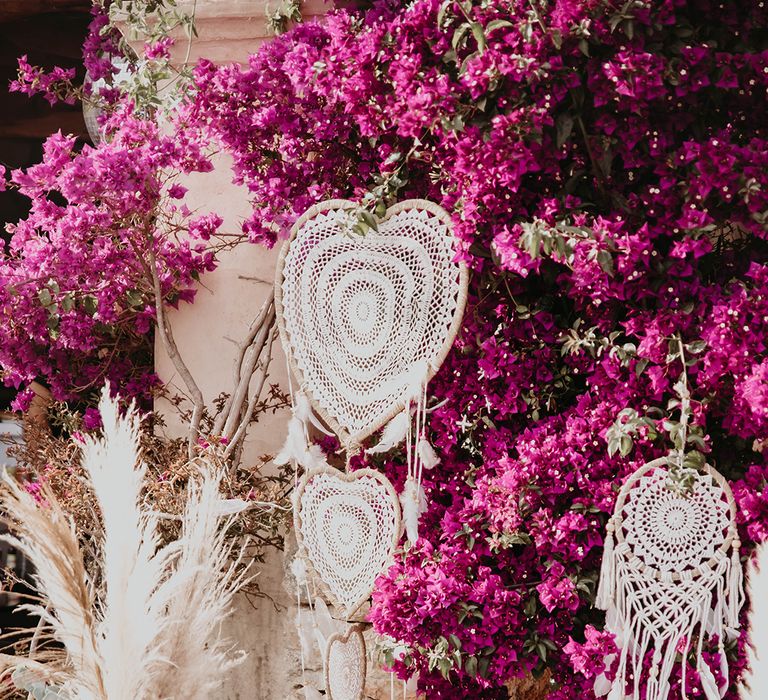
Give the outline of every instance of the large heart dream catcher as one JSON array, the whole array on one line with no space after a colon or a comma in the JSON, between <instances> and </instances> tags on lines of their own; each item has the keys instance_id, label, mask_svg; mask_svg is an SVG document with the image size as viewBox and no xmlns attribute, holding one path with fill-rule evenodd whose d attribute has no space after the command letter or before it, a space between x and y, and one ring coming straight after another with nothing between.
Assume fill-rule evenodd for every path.
<instances>
[{"instance_id":1,"label":"large heart dream catcher","mask_svg":"<svg viewBox=\"0 0 768 700\"><path fill-rule=\"evenodd\" d=\"M350 233L357 204L343 200L332 200L313 207L298 220L277 264L276 303L280 332L292 369L316 411L347 446L357 444L378 430L406 406L415 366L426 365L429 379L444 360L460 324L466 298L467 270L454 260L453 239L449 215L439 206L424 200L408 200L391 207L375 229L363 236Z\"/></svg>"}]
</instances>

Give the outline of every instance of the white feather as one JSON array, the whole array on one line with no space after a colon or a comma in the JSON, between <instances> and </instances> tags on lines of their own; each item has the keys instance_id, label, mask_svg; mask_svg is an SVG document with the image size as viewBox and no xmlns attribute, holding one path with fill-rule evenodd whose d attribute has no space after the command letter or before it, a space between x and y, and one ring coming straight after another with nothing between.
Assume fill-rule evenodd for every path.
<instances>
[{"instance_id":1,"label":"white feather","mask_svg":"<svg viewBox=\"0 0 768 700\"><path fill-rule=\"evenodd\" d=\"M294 576L299 587L306 585L308 578L308 573L306 563L303 558L299 556L295 556L290 566L291 571Z\"/></svg>"},{"instance_id":2,"label":"white feather","mask_svg":"<svg viewBox=\"0 0 768 700\"><path fill-rule=\"evenodd\" d=\"M273 460L276 465L280 466L295 462L307 470L323 466L329 466L322 448L316 444L307 445L305 424L295 415L289 421L286 440L281 450Z\"/></svg>"},{"instance_id":3,"label":"white feather","mask_svg":"<svg viewBox=\"0 0 768 700\"><path fill-rule=\"evenodd\" d=\"M751 602L751 609L749 617L749 630L751 646L749 653L750 672L739 692L742 700L765 700L768 696L768 622L768 554L768 546L764 544L760 546L749 567L748 580L749 598Z\"/></svg>"},{"instance_id":4,"label":"white feather","mask_svg":"<svg viewBox=\"0 0 768 700\"><path fill-rule=\"evenodd\" d=\"M421 360L414 363L408 374L408 387L406 393L406 400L411 403L417 404L420 400L424 387L428 380L428 375L429 367L426 360Z\"/></svg>"},{"instance_id":5,"label":"white feather","mask_svg":"<svg viewBox=\"0 0 768 700\"><path fill-rule=\"evenodd\" d=\"M305 457L307 450L307 444L304 423L295 415L289 420L286 438L285 442L280 452L273 459L274 464L280 466L288 464L294 461L301 463Z\"/></svg>"},{"instance_id":6,"label":"white feather","mask_svg":"<svg viewBox=\"0 0 768 700\"><path fill-rule=\"evenodd\" d=\"M307 426L312 425L321 432L327 435L333 435L333 433L326 428L315 415L308 398L301 392L297 392L294 396L294 415Z\"/></svg>"},{"instance_id":7,"label":"white feather","mask_svg":"<svg viewBox=\"0 0 768 700\"><path fill-rule=\"evenodd\" d=\"M425 437L423 437L419 440L418 447L418 455L424 469L430 470L439 465L441 460L436 453L433 447Z\"/></svg>"},{"instance_id":8,"label":"white feather","mask_svg":"<svg viewBox=\"0 0 768 700\"><path fill-rule=\"evenodd\" d=\"M387 452L403 442L407 435L410 422L410 414L409 410L404 410L396 415L384 428L380 439L376 446L366 449L366 454L378 454Z\"/></svg>"},{"instance_id":9,"label":"white feather","mask_svg":"<svg viewBox=\"0 0 768 700\"><path fill-rule=\"evenodd\" d=\"M420 516L426 509L426 498L423 489L412 477L408 477L403 490L400 495L400 499L404 524L408 541L413 544L418 540L418 523Z\"/></svg>"}]
</instances>

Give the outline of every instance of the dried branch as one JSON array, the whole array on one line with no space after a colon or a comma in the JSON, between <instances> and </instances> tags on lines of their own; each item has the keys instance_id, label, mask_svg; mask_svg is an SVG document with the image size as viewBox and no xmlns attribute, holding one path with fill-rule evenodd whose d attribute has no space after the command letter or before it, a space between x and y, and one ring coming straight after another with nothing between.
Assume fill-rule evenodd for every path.
<instances>
[{"instance_id":1,"label":"dried branch","mask_svg":"<svg viewBox=\"0 0 768 700\"><path fill-rule=\"evenodd\" d=\"M161 341L166 352L183 381L192 398L193 409L188 432L187 443L188 458L192 459L195 454L195 447L200 431L200 425L205 405L203 394L182 357L174 338L172 330L167 320L159 275L157 269L157 263L154 251L150 245L148 253L149 265L155 300L156 318L157 326Z\"/></svg>"}]
</instances>

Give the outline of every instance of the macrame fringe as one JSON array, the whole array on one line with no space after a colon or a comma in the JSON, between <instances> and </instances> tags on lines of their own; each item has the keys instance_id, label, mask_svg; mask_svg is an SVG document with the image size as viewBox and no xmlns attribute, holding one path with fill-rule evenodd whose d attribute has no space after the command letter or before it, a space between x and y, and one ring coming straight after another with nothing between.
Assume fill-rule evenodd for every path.
<instances>
[{"instance_id":1,"label":"macrame fringe","mask_svg":"<svg viewBox=\"0 0 768 700\"><path fill-rule=\"evenodd\" d=\"M613 597L616 584L615 580L616 576L616 562L614 554L614 519L610 518L606 526L606 535L604 545L598 589L596 596L595 606L603 610L608 610Z\"/></svg>"},{"instance_id":2,"label":"macrame fringe","mask_svg":"<svg viewBox=\"0 0 768 700\"><path fill-rule=\"evenodd\" d=\"M721 644L731 628L734 632L738 624L738 608L743 598L741 566L736 541L731 556L716 554L716 563L709 571L701 571L695 580L690 572L684 572L682 581L674 581L670 573L665 573L661 579L644 580L636 564L626 558L629 549L625 542L619 547L614 546L613 521L609 521L602 563L596 606L607 611L605 628L616 635L617 643L621 649L617 674L611 685L604 676L596 680L594 690L597 697L607 695L609 700L624 700L628 679L634 678L632 698L639 699L643 663L647 653L653 650L652 664L645 678L646 684L645 700L668 700L671 686L669 682L681 640L687 640L682 655L684 660L688 657L691 639L698 638L695 664L706 700L720 700L727 690L728 664ZM677 636L654 635L641 613L654 604L648 601L642 606L638 605L638 590L646 592L649 586L659 587L659 601L667 598L666 592L673 587L692 585L693 581L699 582L693 590L693 602L685 610L678 607L675 612L678 617L685 615L684 622L677 621ZM720 638L720 669L727 682L719 688L714 675L703 657L704 636ZM683 684L686 676L686 665L683 661ZM610 666L614 659L606 657L606 665ZM663 615L665 611L661 607L656 614Z\"/></svg>"}]
</instances>

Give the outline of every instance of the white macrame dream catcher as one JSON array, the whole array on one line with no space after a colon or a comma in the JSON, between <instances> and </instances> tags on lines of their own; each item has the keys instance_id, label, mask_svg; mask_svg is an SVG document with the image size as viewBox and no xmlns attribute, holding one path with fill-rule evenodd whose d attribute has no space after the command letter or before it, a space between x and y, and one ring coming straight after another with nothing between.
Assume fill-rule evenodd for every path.
<instances>
[{"instance_id":1,"label":"white macrame dream catcher","mask_svg":"<svg viewBox=\"0 0 768 700\"><path fill-rule=\"evenodd\" d=\"M662 458L645 465L632 474L622 488L612 517L609 521L596 605L606 611L606 629L614 633L621 650L617 674L612 684L602 676L596 684L596 695L609 695L609 700L639 699L641 680L646 682L645 700L666 700L670 691L670 676L680 644L684 647L683 660L692 650L696 655L696 668L700 676L706 700L719 700L728 687L718 687L713 674L702 657L704 638L719 637L722 676L728 679L728 667L723 644L737 635L739 612L744 601L733 495L726 481L719 472L708 466L696 472L692 490L682 493L668 488L669 461ZM641 678L644 658L650 653L653 659L647 677Z\"/></svg>"},{"instance_id":2,"label":"white macrame dream catcher","mask_svg":"<svg viewBox=\"0 0 768 700\"><path fill-rule=\"evenodd\" d=\"M275 298L279 330L291 372L299 384L292 390L293 410L285 446L274 462L300 464L306 471L296 491L294 515L299 552L342 617L350 619L370 597L377 575L390 563L405 524L409 541L418 539L418 518L427 507L421 483L422 469L435 467L440 461L425 436L427 384L447 355L460 324L466 301L468 273L465 266L455 262L450 217L441 207L424 200L409 200L393 206L364 237L351 233L358 205L349 201L333 200L311 207L296 223L278 261ZM363 441L384 427L379 443L367 452L384 453L406 440L408 477L400 499L388 479L372 469L345 474L331 468L319 447L308 442L310 425L329 435L326 424L337 434L349 458L358 452ZM362 699L365 680L365 648L359 631L330 638L324 656L328 694L337 700Z\"/></svg>"},{"instance_id":3,"label":"white macrame dream catcher","mask_svg":"<svg viewBox=\"0 0 768 700\"><path fill-rule=\"evenodd\" d=\"M331 700L363 700L364 696L367 666L366 648L361 625L353 625L343 634L334 634L328 639L324 661L327 697Z\"/></svg>"},{"instance_id":4,"label":"white macrame dream catcher","mask_svg":"<svg viewBox=\"0 0 768 700\"><path fill-rule=\"evenodd\" d=\"M275 295L278 325L290 367L300 386L292 393L294 406L285 447L275 460L279 465L294 461L308 471L329 466L318 446L308 444L309 426L328 432L315 413L339 436L349 457L358 452L361 442L384 426L380 441L369 453L386 452L405 440L409 475L400 498L409 541L418 538L418 518L427 506L421 486L422 470L435 467L440 461L425 436L426 386L447 355L461 321L466 300L468 274L465 266L454 261L453 238L449 214L427 200L409 200L393 206L365 236L351 233L358 205L346 200L333 200L311 207L296 223L278 261Z\"/></svg>"},{"instance_id":5,"label":"white macrame dream catcher","mask_svg":"<svg viewBox=\"0 0 768 700\"><path fill-rule=\"evenodd\" d=\"M327 597L341 615L348 619L367 601L374 587L376 577L389 564L401 535L401 521L397 496L391 483L376 470L365 469L346 474L331 467L309 471L301 480L295 496L294 519L299 552L322 582Z\"/></svg>"},{"instance_id":6,"label":"white macrame dream catcher","mask_svg":"<svg viewBox=\"0 0 768 700\"><path fill-rule=\"evenodd\" d=\"M408 200L391 207L378 223L378 229L362 236L349 233L357 204L344 200L328 200L309 209L297 222L277 264L276 306L281 337L294 375L320 418L335 431L348 451L383 427L414 399L414 384L419 388L438 370L450 348L461 321L466 299L467 273L465 266L454 261L453 238L449 215L441 207L425 200Z\"/></svg>"}]
</instances>

